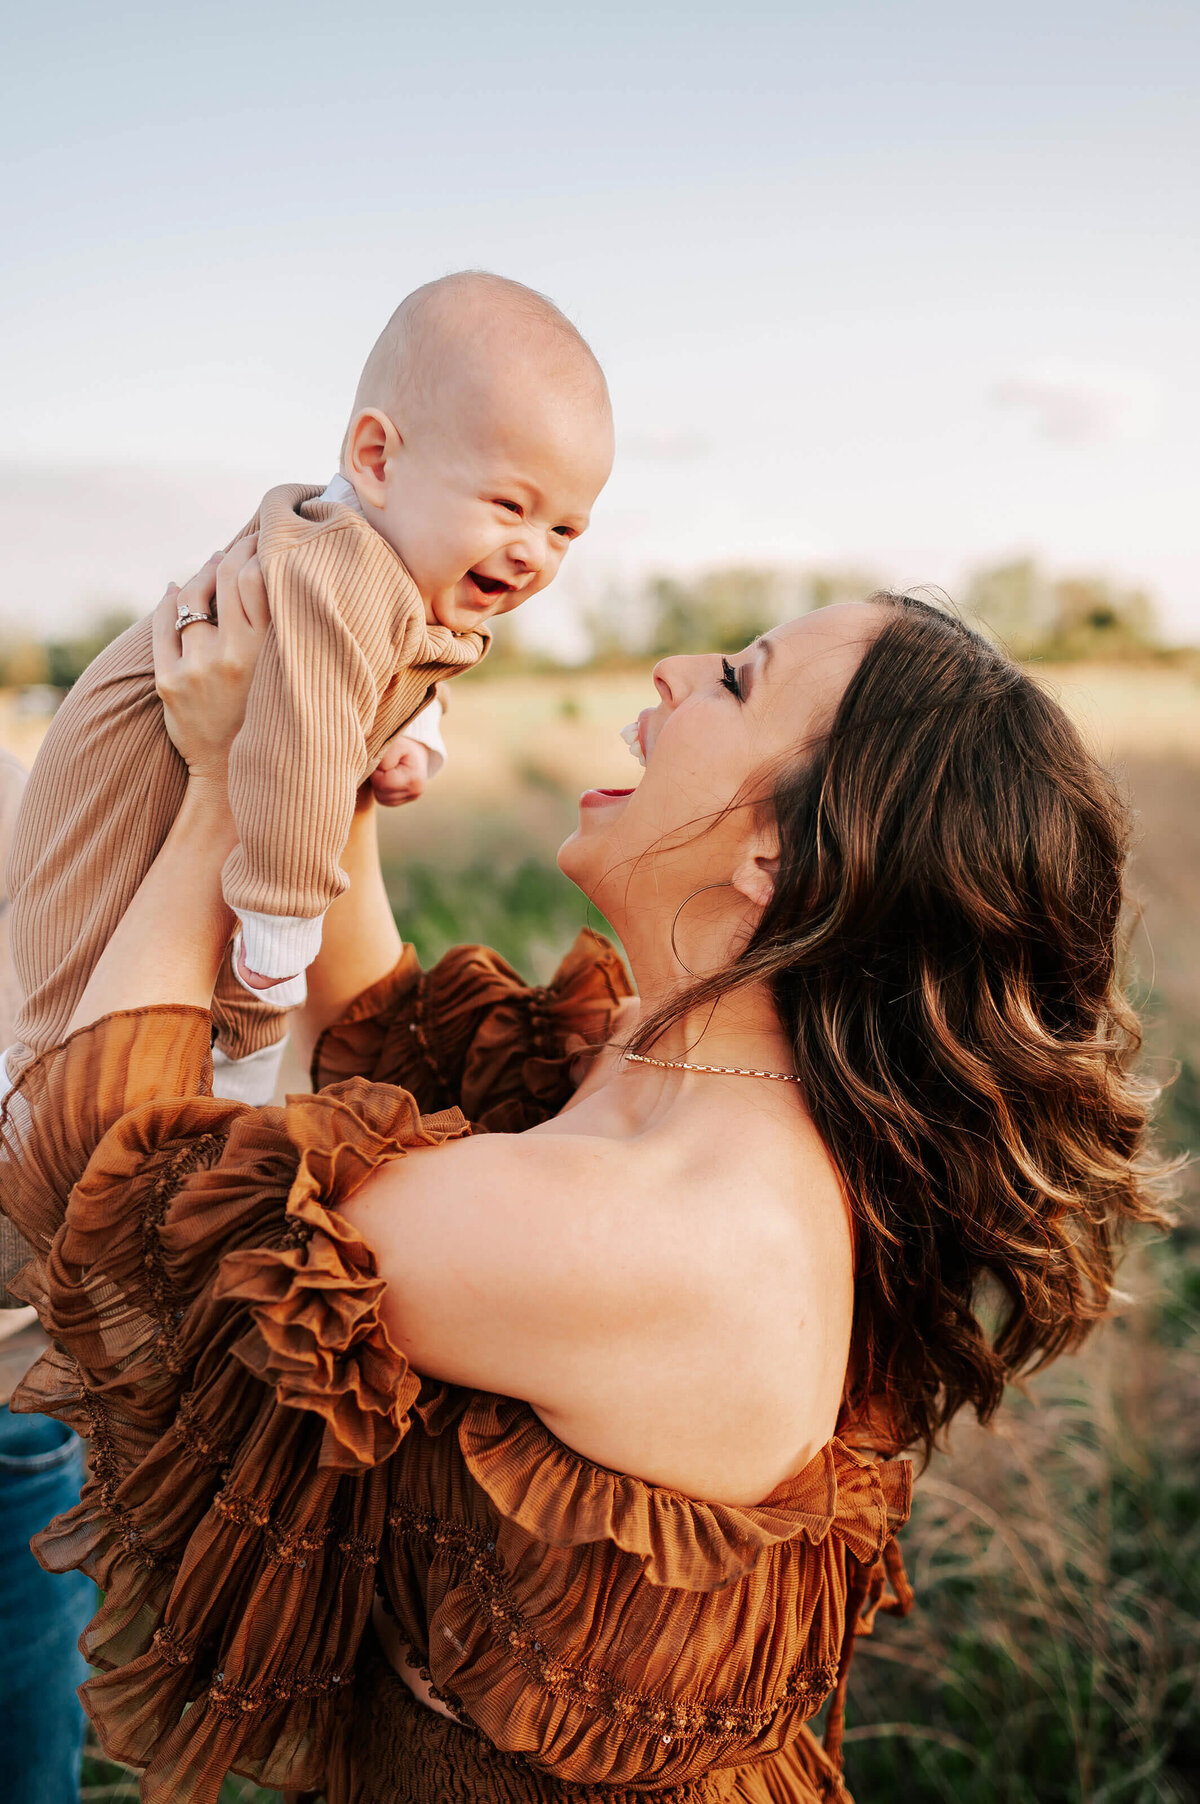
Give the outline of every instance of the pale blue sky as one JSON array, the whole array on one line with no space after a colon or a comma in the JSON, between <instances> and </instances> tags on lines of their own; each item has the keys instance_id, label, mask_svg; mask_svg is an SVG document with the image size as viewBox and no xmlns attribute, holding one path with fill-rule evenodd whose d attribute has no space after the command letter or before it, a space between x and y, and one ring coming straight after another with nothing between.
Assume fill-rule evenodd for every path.
<instances>
[{"instance_id":1,"label":"pale blue sky","mask_svg":"<svg viewBox=\"0 0 1200 1804\"><path fill-rule=\"evenodd\" d=\"M854 564L897 582L958 586L970 564L1032 550L1056 568L1104 570L1151 585L1176 636L1200 637L1196 480L1200 11L1194 4L870 4L562 6L230 4L84 6L70 2L20 17L9 31L0 133L7 166L0 206L6 273L0 304L0 616L66 623L119 593L144 603L236 526L271 481L326 478L365 351L398 298L422 280L460 266L489 266L547 290L585 330L607 367L618 411L619 467L564 585L539 604L538 632L618 575L729 559Z\"/></svg>"}]
</instances>

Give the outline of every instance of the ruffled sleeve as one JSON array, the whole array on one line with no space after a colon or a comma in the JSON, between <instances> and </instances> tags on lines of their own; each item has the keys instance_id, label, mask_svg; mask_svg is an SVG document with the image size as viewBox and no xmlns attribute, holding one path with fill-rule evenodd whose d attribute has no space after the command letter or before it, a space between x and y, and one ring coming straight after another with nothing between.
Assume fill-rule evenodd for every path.
<instances>
[{"instance_id":1,"label":"ruffled sleeve","mask_svg":"<svg viewBox=\"0 0 1200 1804\"><path fill-rule=\"evenodd\" d=\"M40 1256L28 1287L57 1343L20 1390L15 1407L56 1414L90 1439L92 1469L79 1504L38 1536L34 1549L47 1569L89 1572L105 1597L81 1644L99 1673L82 1693L108 1753L144 1769L142 1797L157 1804L214 1804L229 1769L274 1786L318 1787L371 1605L386 1511L387 1460L405 1435L419 1383L387 1336L378 1309L383 1287L370 1250L338 1209L380 1163L469 1132L460 1113L421 1118L410 1095L358 1080L263 1111L165 1088L204 1081L208 1021L179 1010L103 1020L30 1069L7 1134L20 1133L18 1220Z\"/></svg>"},{"instance_id":2,"label":"ruffled sleeve","mask_svg":"<svg viewBox=\"0 0 1200 1804\"><path fill-rule=\"evenodd\" d=\"M115 1013L73 1034L63 1044L28 1067L0 1110L0 1189L4 1210L39 1256L44 1256L61 1222L70 1190L108 1128L129 1110L158 1097L197 1096L211 1091L210 1016L200 1009L161 1007Z\"/></svg>"},{"instance_id":3,"label":"ruffled sleeve","mask_svg":"<svg viewBox=\"0 0 1200 1804\"><path fill-rule=\"evenodd\" d=\"M411 946L406 948L394 971L358 998L340 1022L320 1038L312 1061L314 1089L356 1075L403 1086L418 1098L424 1110L459 1106L477 1128L514 1133L548 1118L567 1102L578 1080L577 1054L607 1041L619 1003L634 992L616 949L604 937L587 929L580 934L547 987L529 986L495 951L472 945L453 949L427 973L421 973Z\"/></svg>"}]
</instances>

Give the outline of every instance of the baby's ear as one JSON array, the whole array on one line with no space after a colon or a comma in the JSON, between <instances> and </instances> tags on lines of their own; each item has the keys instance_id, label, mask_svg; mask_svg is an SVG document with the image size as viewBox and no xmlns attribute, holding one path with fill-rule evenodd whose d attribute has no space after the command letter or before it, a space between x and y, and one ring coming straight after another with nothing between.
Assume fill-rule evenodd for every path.
<instances>
[{"instance_id":1,"label":"baby's ear","mask_svg":"<svg viewBox=\"0 0 1200 1804\"><path fill-rule=\"evenodd\" d=\"M402 440L396 427L386 414L375 408L366 408L355 417L346 435L344 460L360 499L370 505L383 508L386 498L388 464L401 448Z\"/></svg>"}]
</instances>

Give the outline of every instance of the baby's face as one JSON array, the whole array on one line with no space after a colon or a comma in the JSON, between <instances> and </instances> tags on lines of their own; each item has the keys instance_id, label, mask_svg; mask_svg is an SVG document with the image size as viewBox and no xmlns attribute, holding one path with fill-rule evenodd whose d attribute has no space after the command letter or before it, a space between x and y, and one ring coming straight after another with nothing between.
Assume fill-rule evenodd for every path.
<instances>
[{"instance_id":1,"label":"baby's face","mask_svg":"<svg viewBox=\"0 0 1200 1804\"><path fill-rule=\"evenodd\" d=\"M425 602L427 619L461 632L514 608L552 582L571 543L587 528L592 506L611 468L612 442L609 414L590 399L559 392L506 394L500 389L463 398L465 403L413 424L388 462L383 507L371 511L374 522L401 557Z\"/></svg>"}]
</instances>

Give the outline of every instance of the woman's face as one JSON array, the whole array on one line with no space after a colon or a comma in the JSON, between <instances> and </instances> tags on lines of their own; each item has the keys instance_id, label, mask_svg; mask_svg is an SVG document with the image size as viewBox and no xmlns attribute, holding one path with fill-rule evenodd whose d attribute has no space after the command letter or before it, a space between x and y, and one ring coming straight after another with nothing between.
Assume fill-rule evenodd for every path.
<instances>
[{"instance_id":1,"label":"woman's face","mask_svg":"<svg viewBox=\"0 0 1200 1804\"><path fill-rule=\"evenodd\" d=\"M623 936L660 918L670 922L680 904L703 885L727 886L752 866L769 873L774 841L772 825L758 808L730 804L769 798L779 769L796 760L829 724L864 651L886 619L884 607L865 602L831 606L773 629L741 653L676 656L661 660L652 674L659 701L638 715L638 738L647 763L639 784L628 791L588 790L580 800L580 826L559 851L559 866L611 920Z\"/></svg>"}]
</instances>

